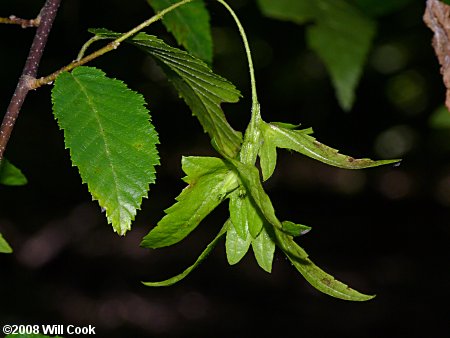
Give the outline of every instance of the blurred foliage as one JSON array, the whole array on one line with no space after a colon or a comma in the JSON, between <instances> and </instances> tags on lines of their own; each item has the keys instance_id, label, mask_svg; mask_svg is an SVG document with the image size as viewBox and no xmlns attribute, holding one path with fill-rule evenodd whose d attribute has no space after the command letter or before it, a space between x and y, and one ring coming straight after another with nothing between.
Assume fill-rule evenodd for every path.
<instances>
[{"instance_id":1,"label":"blurred foliage","mask_svg":"<svg viewBox=\"0 0 450 338\"><path fill-rule=\"evenodd\" d=\"M0 234L0 253L12 253L12 249L5 239L3 237L1 233Z\"/></svg>"},{"instance_id":2,"label":"blurred foliage","mask_svg":"<svg viewBox=\"0 0 450 338\"><path fill-rule=\"evenodd\" d=\"M6 159L3 159L0 163L0 184L12 186L19 186L27 184L27 180L26 178L20 170L12 164Z\"/></svg>"},{"instance_id":3,"label":"blurred foliage","mask_svg":"<svg viewBox=\"0 0 450 338\"><path fill-rule=\"evenodd\" d=\"M412 0L399 0L382 2L375 0L350 0L346 1L320 0L316 1L300 0L281 0L277 1L263 0L257 0L264 15L277 19L292 21L300 25L315 23L307 27L306 34L309 47L315 51L323 61L329 72L335 89L338 100L342 108L347 111L351 109L356 98L356 89L366 64L366 60L376 32L377 23L369 17L377 18L399 10L407 5Z\"/></svg>"},{"instance_id":4,"label":"blurred foliage","mask_svg":"<svg viewBox=\"0 0 450 338\"><path fill-rule=\"evenodd\" d=\"M273 18L292 21L298 24L303 24L311 22L315 24L307 26L307 40L310 47L318 54L325 64L330 74L337 93L338 100L343 109L348 110L352 107L355 99L355 89L360 79L364 64L375 33L375 23L359 11L355 7L344 1L322 0L315 1L301 0L281 0L277 1L265 0L259 0L259 4L264 14Z\"/></svg>"},{"instance_id":5,"label":"blurred foliage","mask_svg":"<svg viewBox=\"0 0 450 338\"><path fill-rule=\"evenodd\" d=\"M360 10L369 15L376 17L378 17L394 13L403 9L403 8L414 0L392 0L388 1L370 0L349 0L349 2L357 6Z\"/></svg>"},{"instance_id":6,"label":"blurred foliage","mask_svg":"<svg viewBox=\"0 0 450 338\"><path fill-rule=\"evenodd\" d=\"M429 125L433 128L438 129L450 129L450 113L446 107L445 106L441 106L436 110L434 112L430 117L429 121Z\"/></svg>"}]
</instances>

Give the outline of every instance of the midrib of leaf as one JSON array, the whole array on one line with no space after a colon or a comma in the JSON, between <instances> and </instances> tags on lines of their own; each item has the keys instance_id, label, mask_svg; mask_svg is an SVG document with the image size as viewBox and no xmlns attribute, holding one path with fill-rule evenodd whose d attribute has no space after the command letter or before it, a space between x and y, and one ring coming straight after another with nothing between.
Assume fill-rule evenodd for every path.
<instances>
[{"instance_id":1,"label":"midrib of leaf","mask_svg":"<svg viewBox=\"0 0 450 338\"><path fill-rule=\"evenodd\" d=\"M87 93L86 89L75 76L74 78L75 82L78 84L81 90L86 98L89 105L94 112L93 117L97 123L97 125L99 128L101 137L99 137L103 142L105 148L105 152L110 156L107 156L109 166L114 179L114 183L115 189L113 189L115 196L115 200L121 205L117 191L119 190L117 175L112 159L110 148L108 144L106 136L99 117L99 112L95 104ZM93 137L92 142L95 141Z\"/></svg>"}]
</instances>

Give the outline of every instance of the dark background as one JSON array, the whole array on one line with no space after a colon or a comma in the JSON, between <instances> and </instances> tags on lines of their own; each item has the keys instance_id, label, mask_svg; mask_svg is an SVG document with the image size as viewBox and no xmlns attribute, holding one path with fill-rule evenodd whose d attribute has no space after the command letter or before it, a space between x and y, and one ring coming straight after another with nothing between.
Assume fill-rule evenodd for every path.
<instances>
[{"instance_id":1,"label":"dark background","mask_svg":"<svg viewBox=\"0 0 450 338\"><path fill-rule=\"evenodd\" d=\"M169 278L191 264L226 220L226 205L212 213L185 241L169 249L149 250L139 248L140 239L154 226L183 187L180 156L215 154L197 122L151 60L132 47L124 47L91 63L144 94L160 137L161 164L157 173L157 184L152 186L131 231L124 239L115 235L71 164L62 136L51 114L50 85L29 94L5 155L26 174L30 184L23 187L0 187L0 230L16 251L11 255L0 255L0 324L55 324L94 325L99 337L448 337L450 327L447 306L450 296L449 250L450 228L450 130L430 127L430 115L443 104L445 92L431 45L431 33L422 22L425 1L411 1L405 7L380 19L378 34L357 93L357 102L349 114L339 108L325 68L305 44L303 27L262 17L254 1L230 1L245 25L253 48L263 118L267 121L284 121L314 128L317 139L355 157L404 158L400 167L389 166L354 172L333 168L298 155L281 152L276 174L266 185L279 217L311 225L313 230L299 242L320 267L362 292L378 295L373 301L361 303L346 302L323 295L310 286L280 253L276 254L272 275L260 270L251 254L235 267L227 264L222 242L198 269L180 283L168 288L147 288L139 282ZM103 27L123 32L153 14L145 1L71 1L63 1L42 62L39 74L45 75L72 61L83 43L90 38L87 27ZM219 5L209 1L215 42L214 70L236 84L245 96L239 104L223 106L234 127L243 130L249 118L250 93L245 56L232 20ZM3 25L0 34L0 111L5 111L23 66L35 30ZM44 1L1 0L0 16L35 17ZM173 41L158 22L147 31Z\"/></svg>"}]
</instances>

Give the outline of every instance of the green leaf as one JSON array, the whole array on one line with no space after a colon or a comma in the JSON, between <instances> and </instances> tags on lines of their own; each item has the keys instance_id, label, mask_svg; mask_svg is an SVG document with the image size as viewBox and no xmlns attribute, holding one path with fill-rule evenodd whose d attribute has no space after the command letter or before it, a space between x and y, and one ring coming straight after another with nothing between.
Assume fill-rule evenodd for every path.
<instances>
[{"instance_id":1,"label":"green leaf","mask_svg":"<svg viewBox=\"0 0 450 338\"><path fill-rule=\"evenodd\" d=\"M305 251L293 241L292 237L285 234L275 229L277 240L279 245L295 267L311 285L321 292L340 299L354 301L366 301L375 297L373 296L363 294L349 287L345 284L339 281L316 266L308 257Z\"/></svg>"},{"instance_id":2,"label":"green leaf","mask_svg":"<svg viewBox=\"0 0 450 338\"><path fill-rule=\"evenodd\" d=\"M140 33L126 41L137 46L157 59L170 80L200 122L204 129L226 156L235 157L239 150L242 142L242 135L230 126L220 106L223 102L235 103L239 100L240 94L233 84L212 72L210 68L201 60L179 49L171 47L155 37L144 33ZM101 29L89 30L100 37L114 39L120 36L120 34Z\"/></svg>"},{"instance_id":3,"label":"green leaf","mask_svg":"<svg viewBox=\"0 0 450 338\"><path fill-rule=\"evenodd\" d=\"M19 169L10 163L7 159L3 159L0 163L0 184L11 186L19 186L27 184L27 179Z\"/></svg>"},{"instance_id":4,"label":"green leaf","mask_svg":"<svg viewBox=\"0 0 450 338\"><path fill-rule=\"evenodd\" d=\"M108 221L119 235L124 235L130 228L143 197L147 196L149 185L155 181L155 165L160 164L156 146L158 138L153 126L149 121L150 117L142 96L131 90L121 81L109 78L100 70L89 67L78 67L72 73L64 72L59 75L52 92L54 114L60 127L64 132L66 148L70 149L72 163L78 167L83 182L87 184L94 200L98 200L101 207L105 209Z\"/></svg>"},{"instance_id":5,"label":"green leaf","mask_svg":"<svg viewBox=\"0 0 450 338\"><path fill-rule=\"evenodd\" d=\"M182 240L198 226L201 221L225 199L228 193L234 190L238 187L238 180L235 173L229 169L226 163L218 158L187 157L189 158L183 158L183 169L188 176L184 180L189 184L176 199L176 203L165 211L167 215L144 237L141 246L148 248L157 248L172 245ZM207 163L212 164L201 170L201 165ZM217 164L221 161L221 166Z\"/></svg>"},{"instance_id":6,"label":"green leaf","mask_svg":"<svg viewBox=\"0 0 450 338\"><path fill-rule=\"evenodd\" d=\"M288 221L283 221L282 224L283 231L287 234L292 236L295 237L305 234L311 230L311 227L299 224L296 224L292 222Z\"/></svg>"},{"instance_id":7,"label":"green leaf","mask_svg":"<svg viewBox=\"0 0 450 338\"><path fill-rule=\"evenodd\" d=\"M207 10L203 1L198 0L182 6L165 15L162 20L167 30L173 34L179 44L184 46L191 54L209 63L212 62L213 51L209 12ZM178 0L147 0L154 10L158 12L180 1Z\"/></svg>"},{"instance_id":8,"label":"green leaf","mask_svg":"<svg viewBox=\"0 0 450 338\"><path fill-rule=\"evenodd\" d=\"M261 122L261 127L263 140L263 144L259 153L263 175L263 179L266 180L271 176L274 170L276 161L276 148L281 148L293 150L312 158L332 166L348 169L359 169L372 167L399 162L399 159L391 160L386 160L374 161L368 158L356 159L350 156L341 154L337 150L327 146L319 142L313 137L309 135L309 130L295 130L283 128L274 124Z\"/></svg>"},{"instance_id":9,"label":"green leaf","mask_svg":"<svg viewBox=\"0 0 450 338\"><path fill-rule=\"evenodd\" d=\"M228 220L214 239L206 248L201 254L193 265L188 268L178 275L163 281L157 282L143 282L144 285L154 287L169 286L174 284L185 278L188 275L199 265L203 262L212 250L213 250L217 243L227 230L229 226Z\"/></svg>"},{"instance_id":10,"label":"green leaf","mask_svg":"<svg viewBox=\"0 0 450 338\"><path fill-rule=\"evenodd\" d=\"M303 24L309 21L314 21L313 25L308 26L306 31L308 45L316 52L323 61L328 70L337 93L338 101L343 109L348 110L352 107L355 97L355 90L361 76L364 65L376 31L375 23L369 18L365 16L355 7L344 1L328 0L318 0L314 1L306 0L258 0L259 4L264 14L270 17L282 20L292 21L298 24Z\"/></svg>"},{"instance_id":11,"label":"green leaf","mask_svg":"<svg viewBox=\"0 0 450 338\"><path fill-rule=\"evenodd\" d=\"M4 238L0 232L0 253L12 253L13 251L9 244L8 243Z\"/></svg>"},{"instance_id":12,"label":"green leaf","mask_svg":"<svg viewBox=\"0 0 450 338\"><path fill-rule=\"evenodd\" d=\"M230 225L227 232L225 245L226 249L227 260L230 265L237 264L245 255L248 251L253 238L251 236L248 232L248 226L246 229L245 237L241 236L236 230L237 230L231 220Z\"/></svg>"},{"instance_id":13,"label":"green leaf","mask_svg":"<svg viewBox=\"0 0 450 338\"><path fill-rule=\"evenodd\" d=\"M267 272L271 273L273 260L275 249L275 243L271 237L270 237L265 228L259 233L258 237L254 238L251 243L254 254L258 264L261 268Z\"/></svg>"}]
</instances>

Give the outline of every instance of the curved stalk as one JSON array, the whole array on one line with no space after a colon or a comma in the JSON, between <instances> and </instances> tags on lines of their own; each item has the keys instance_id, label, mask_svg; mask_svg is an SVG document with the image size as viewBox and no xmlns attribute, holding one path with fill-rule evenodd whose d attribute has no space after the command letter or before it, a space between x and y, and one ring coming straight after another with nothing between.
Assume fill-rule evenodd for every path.
<instances>
[{"instance_id":1,"label":"curved stalk","mask_svg":"<svg viewBox=\"0 0 450 338\"><path fill-rule=\"evenodd\" d=\"M260 107L257 96L256 86L256 82L253 63L251 52L245 31L238 17L231 7L223 0L216 0L226 8L233 18L239 30L239 32L243 41L244 47L246 53L250 76L252 96L251 120L246 130L240 153L240 161L245 164L254 165L256 161L260 145L261 135L259 125L261 120Z\"/></svg>"},{"instance_id":2,"label":"curved stalk","mask_svg":"<svg viewBox=\"0 0 450 338\"><path fill-rule=\"evenodd\" d=\"M80 50L77 57L75 61L78 62L83 58L88 48L95 42L101 40L103 40L103 38L96 36L94 36L85 43Z\"/></svg>"},{"instance_id":3,"label":"curved stalk","mask_svg":"<svg viewBox=\"0 0 450 338\"><path fill-rule=\"evenodd\" d=\"M249 68L250 77L252 94L252 98L253 104L257 103L258 99L257 100L256 82L255 77L252 57L251 52L246 34L244 29L239 19L236 14L230 6L223 0L216 0L220 3L225 7L233 18L239 30L242 39L247 57L247 60Z\"/></svg>"}]
</instances>

